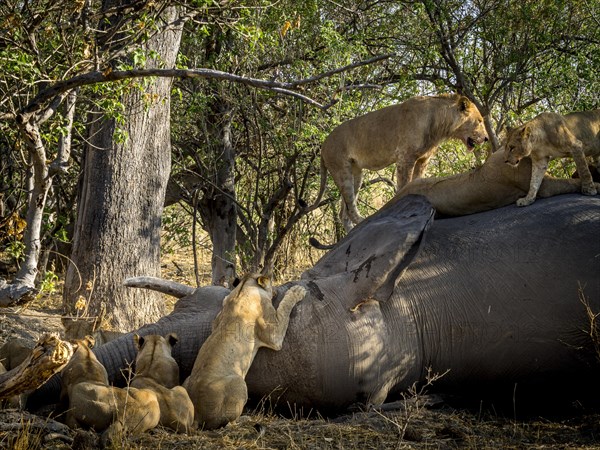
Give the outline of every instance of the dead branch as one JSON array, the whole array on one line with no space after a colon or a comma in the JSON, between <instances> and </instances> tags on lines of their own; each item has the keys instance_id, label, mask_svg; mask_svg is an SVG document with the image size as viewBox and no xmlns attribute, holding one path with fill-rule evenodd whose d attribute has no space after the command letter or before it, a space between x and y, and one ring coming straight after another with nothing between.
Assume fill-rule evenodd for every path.
<instances>
[{"instance_id":1,"label":"dead branch","mask_svg":"<svg viewBox=\"0 0 600 450\"><path fill-rule=\"evenodd\" d=\"M127 278L124 282L125 286L130 287L150 289L179 298L193 294L196 289L192 287L172 281L162 279L148 276Z\"/></svg>"},{"instance_id":2,"label":"dead branch","mask_svg":"<svg viewBox=\"0 0 600 450\"><path fill-rule=\"evenodd\" d=\"M13 369L0 375L0 399L14 396L29 392L38 388L48 381L52 376L63 368L70 359L73 353L73 346L68 342L60 340L56 334L45 334L40 338L28 357L20 365Z\"/></svg>"}]
</instances>

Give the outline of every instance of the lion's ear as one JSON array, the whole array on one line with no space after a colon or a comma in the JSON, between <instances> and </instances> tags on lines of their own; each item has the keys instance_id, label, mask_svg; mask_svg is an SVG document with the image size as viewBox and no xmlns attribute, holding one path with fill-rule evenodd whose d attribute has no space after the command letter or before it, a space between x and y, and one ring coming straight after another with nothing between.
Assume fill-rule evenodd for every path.
<instances>
[{"instance_id":1,"label":"lion's ear","mask_svg":"<svg viewBox=\"0 0 600 450\"><path fill-rule=\"evenodd\" d=\"M133 337L134 342L137 348L140 349L141 349L144 343L144 337L137 334L134 334Z\"/></svg>"},{"instance_id":2,"label":"lion's ear","mask_svg":"<svg viewBox=\"0 0 600 450\"><path fill-rule=\"evenodd\" d=\"M89 348L93 348L95 344L95 340L93 336L89 335L86 335L82 340L85 345Z\"/></svg>"},{"instance_id":3,"label":"lion's ear","mask_svg":"<svg viewBox=\"0 0 600 450\"><path fill-rule=\"evenodd\" d=\"M265 276L259 276L257 279L257 284L261 287L266 290L267 289L270 287L270 281L269 277Z\"/></svg>"},{"instance_id":4,"label":"lion's ear","mask_svg":"<svg viewBox=\"0 0 600 450\"><path fill-rule=\"evenodd\" d=\"M470 105L470 102L467 97L461 96L459 102L459 109L462 113L463 112L467 111Z\"/></svg>"},{"instance_id":5,"label":"lion's ear","mask_svg":"<svg viewBox=\"0 0 600 450\"><path fill-rule=\"evenodd\" d=\"M521 134L522 138L526 139L530 137L531 133L531 128L530 126L526 124L521 131Z\"/></svg>"},{"instance_id":6,"label":"lion's ear","mask_svg":"<svg viewBox=\"0 0 600 450\"><path fill-rule=\"evenodd\" d=\"M173 347L179 340L179 339L176 333L169 333L166 337L166 339L170 346Z\"/></svg>"}]
</instances>

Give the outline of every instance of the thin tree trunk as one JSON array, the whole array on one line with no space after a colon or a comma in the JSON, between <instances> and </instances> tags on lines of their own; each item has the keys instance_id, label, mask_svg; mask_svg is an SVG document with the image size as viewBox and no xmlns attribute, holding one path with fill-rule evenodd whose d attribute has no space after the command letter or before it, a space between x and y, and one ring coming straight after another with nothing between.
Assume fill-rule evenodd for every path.
<instances>
[{"instance_id":1,"label":"thin tree trunk","mask_svg":"<svg viewBox=\"0 0 600 450\"><path fill-rule=\"evenodd\" d=\"M164 311L161 295L125 288L122 281L131 276L160 276L160 228L165 192L170 170L170 99L171 79L159 78L144 85L144 89L131 88L122 100L127 113L126 124L117 126L127 135L125 142L117 142L114 138L117 125L114 120L101 120L101 112L96 112L90 132L89 144L85 150L83 180L80 195L78 217L74 235L72 261L67 272L64 291L64 306L68 314L77 314L76 302L82 299L86 300L88 314L92 316L104 316L116 330L130 330L158 319ZM181 37L181 28L157 34L146 45L147 52L156 51L161 62L151 62L169 67L174 65ZM178 13L175 7L166 10L162 18L171 23Z\"/></svg>"},{"instance_id":2,"label":"thin tree trunk","mask_svg":"<svg viewBox=\"0 0 600 450\"><path fill-rule=\"evenodd\" d=\"M8 306L18 302L26 302L32 300L35 294L35 281L38 271L37 267L41 248L41 236L42 218L47 195L53 179L48 175L48 168L46 164L46 152L36 121L31 121L20 124L22 134L25 138L31 158L32 169L30 183L31 187L28 197L27 228L24 235L25 249L25 258L14 280L9 284L4 283L0 284L0 306Z\"/></svg>"},{"instance_id":3,"label":"thin tree trunk","mask_svg":"<svg viewBox=\"0 0 600 450\"><path fill-rule=\"evenodd\" d=\"M235 152L232 144L231 129L231 112L225 102L217 97L212 105L212 112L209 116L209 127L212 134L211 141L215 144L210 146L215 162L214 186L210 186L199 204L202 217L208 229L213 246L211 265L212 271L212 284L230 287L236 275L235 253L237 218L237 209L235 199Z\"/></svg>"}]
</instances>

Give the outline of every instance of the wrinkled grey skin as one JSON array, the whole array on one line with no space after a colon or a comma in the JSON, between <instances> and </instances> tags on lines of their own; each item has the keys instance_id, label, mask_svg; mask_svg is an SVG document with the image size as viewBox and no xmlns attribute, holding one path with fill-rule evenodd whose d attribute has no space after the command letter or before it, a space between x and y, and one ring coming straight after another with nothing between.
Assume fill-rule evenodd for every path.
<instances>
[{"instance_id":1,"label":"wrinkled grey skin","mask_svg":"<svg viewBox=\"0 0 600 450\"><path fill-rule=\"evenodd\" d=\"M557 379L559 385L578 383L595 370L595 355L583 330L590 326L578 293L580 285L595 311L600 311L600 197L569 195L540 200L528 208L507 207L479 214L433 222L433 210L423 197L408 196L394 206L363 221L299 280L279 287L278 300L290 285L301 284L310 292L294 309L282 351L260 350L246 379L251 397L258 399L271 393L282 404L293 402L302 407L340 410L356 402L378 403L424 379L429 367L438 374L450 370L438 384L446 389L459 390L478 383L495 385ZM136 332L142 335L175 332L181 339L172 351L180 366L182 379L189 375L200 344L205 340L227 290L217 287L203 287L178 302L172 314ZM133 339L128 335L95 350L113 379L118 378L119 370L136 357ZM53 381L41 389L47 403L56 390Z\"/></svg>"}]
</instances>

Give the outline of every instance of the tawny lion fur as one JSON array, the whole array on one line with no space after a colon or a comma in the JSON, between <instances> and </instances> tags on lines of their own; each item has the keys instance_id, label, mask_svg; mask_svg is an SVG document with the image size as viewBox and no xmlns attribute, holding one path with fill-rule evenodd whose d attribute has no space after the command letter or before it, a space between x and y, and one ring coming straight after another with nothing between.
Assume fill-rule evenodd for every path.
<instances>
[{"instance_id":1,"label":"tawny lion fur","mask_svg":"<svg viewBox=\"0 0 600 450\"><path fill-rule=\"evenodd\" d=\"M92 336L94 339L94 346L97 347L116 339L125 334L126 333L101 329L99 329L100 321L96 319L85 318L85 317L74 319L66 317L61 317L61 323L65 329L64 334L66 340L78 340L85 339L86 336Z\"/></svg>"},{"instance_id":2,"label":"tawny lion fur","mask_svg":"<svg viewBox=\"0 0 600 450\"><path fill-rule=\"evenodd\" d=\"M482 117L475 105L465 97L458 95L443 95L430 97L413 97L402 103L371 112L343 123L334 129L323 143L321 150L321 184L318 202L325 188L327 171L329 171L343 198L341 213L341 218L347 231L362 219L357 209L357 194L361 184L363 169L379 170L396 162L397 184L397 191L412 180L422 177L429 161L440 143L451 138L460 139L470 151L474 146L487 140L487 135Z\"/></svg>"},{"instance_id":3,"label":"tawny lion fur","mask_svg":"<svg viewBox=\"0 0 600 450\"><path fill-rule=\"evenodd\" d=\"M129 386L137 388L145 388L154 391L157 397L160 409L160 424L177 432L188 432L192 428L194 416L194 407L187 392L182 386L178 386L179 382L179 366L171 354L172 348L178 341L177 334L171 333L164 337L156 335L140 336L134 334L134 340L138 348L138 354L136 360L136 373Z\"/></svg>"},{"instance_id":4,"label":"tawny lion fur","mask_svg":"<svg viewBox=\"0 0 600 450\"><path fill-rule=\"evenodd\" d=\"M273 291L270 281L267 277L255 274L246 276L240 283L223 301L223 308L213 322L211 334L200 349L191 373L184 383L195 408L195 423L200 427L206 429L214 429L236 420L241 414L248 397L245 377L260 347L265 347L275 350L280 350L288 327L290 315L294 306L305 297L305 289L300 286L294 286L287 291L277 309L272 305Z\"/></svg>"},{"instance_id":5,"label":"tawny lion fur","mask_svg":"<svg viewBox=\"0 0 600 450\"><path fill-rule=\"evenodd\" d=\"M529 190L532 163L530 158L524 158L518 166L512 166L505 163L503 152L496 152L491 155L483 165L471 171L441 178L424 178L413 181L400 190L382 209L389 207L403 197L410 194L424 195L435 208L437 214L444 216L461 216L489 210L512 204ZM556 195L580 192L581 184L581 179L561 179L545 175L537 195L541 198L551 197ZM600 188L600 184L596 183L596 187Z\"/></svg>"},{"instance_id":6,"label":"tawny lion fur","mask_svg":"<svg viewBox=\"0 0 600 450\"><path fill-rule=\"evenodd\" d=\"M573 113L563 116L557 113L547 112L543 113L521 126L509 131L506 141L504 153L507 164L516 165L525 157L530 157L532 162L531 182L526 196L517 200L517 205L525 206L534 202L549 162L553 158L573 156L581 180L581 192L586 195L595 195L597 190L586 160L586 156L593 157L600 168L600 110Z\"/></svg>"},{"instance_id":7,"label":"tawny lion fur","mask_svg":"<svg viewBox=\"0 0 600 450\"><path fill-rule=\"evenodd\" d=\"M90 348L93 343L93 338L76 341L76 351L69 362L62 372L62 379L61 402L68 402L65 423L72 428L91 428L98 432L104 432L103 439L115 440L121 437L122 433L139 434L158 426L160 415L159 404L155 393L149 389L121 388L109 386L107 373Z\"/></svg>"}]
</instances>

